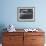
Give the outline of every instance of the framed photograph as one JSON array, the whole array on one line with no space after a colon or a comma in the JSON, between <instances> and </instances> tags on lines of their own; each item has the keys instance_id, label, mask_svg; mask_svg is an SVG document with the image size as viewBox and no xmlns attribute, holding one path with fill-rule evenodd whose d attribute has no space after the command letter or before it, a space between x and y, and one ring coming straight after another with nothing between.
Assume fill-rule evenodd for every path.
<instances>
[{"instance_id":1,"label":"framed photograph","mask_svg":"<svg viewBox=\"0 0 46 46\"><path fill-rule=\"evenodd\" d=\"M18 7L17 10L17 20L20 21L24 22L22 21L27 22L29 21L30 22L35 21L35 8L33 7Z\"/></svg>"}]
</instances>

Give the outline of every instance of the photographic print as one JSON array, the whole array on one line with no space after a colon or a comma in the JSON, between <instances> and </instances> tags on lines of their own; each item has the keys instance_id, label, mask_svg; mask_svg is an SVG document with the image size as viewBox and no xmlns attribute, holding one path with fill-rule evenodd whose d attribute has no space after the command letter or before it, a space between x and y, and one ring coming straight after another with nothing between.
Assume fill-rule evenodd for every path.
<instances>
[{"instance_id":1,"label":"photographic print","mask_svg":"<svg viewBox=\"0 0 46 46\"><path fill-rule=\"evenodd\" d=\"M18 7L17 10L17 20L20 21L28 21L26 22L30 21L28 22L35 21L35 13L34 9L35 11L34 7Z\"/></svg>"}]
</instances>

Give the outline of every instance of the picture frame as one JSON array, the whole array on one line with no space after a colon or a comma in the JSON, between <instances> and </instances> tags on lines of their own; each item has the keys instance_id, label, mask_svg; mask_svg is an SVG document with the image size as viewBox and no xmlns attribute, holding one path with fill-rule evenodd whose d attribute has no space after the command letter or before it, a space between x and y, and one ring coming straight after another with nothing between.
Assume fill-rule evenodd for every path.
<instances>
[{"instance_id":1,"label":"picture frame","mask_svg":"<svg viewBox=\"0 0 46 46\"><path fill-rule=\"evenodd\" d=\"M17 10L17 20L23 22L34 22L35 20L35 7L18 7Z\"/></svg>"}]
</instances>

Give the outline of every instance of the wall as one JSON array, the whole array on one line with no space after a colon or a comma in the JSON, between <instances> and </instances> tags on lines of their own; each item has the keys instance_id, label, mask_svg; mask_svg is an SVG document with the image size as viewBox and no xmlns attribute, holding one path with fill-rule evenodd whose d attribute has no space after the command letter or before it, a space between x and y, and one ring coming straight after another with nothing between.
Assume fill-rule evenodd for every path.
<instances>
[{"instance_id":1,"label":"wall","mask_svg":"<svg viewBox=\"0 0 46 46\"><path fill-rule=\"evenodd\" d=\"M12 24L17 28L27 28L31 27L29 28L34 27L40 27L38 26L46 28L46 20L45 22L46 18L46 7L45 3L46 5L46 0L42 1L44 0L1 0L1 9L0 22L0 26L2 24L6 26L10 24ZM35 7L35 22L18 22L17 19L17 7L24 7L22 6L29 7Z\"/></svg>"}]
</instances>

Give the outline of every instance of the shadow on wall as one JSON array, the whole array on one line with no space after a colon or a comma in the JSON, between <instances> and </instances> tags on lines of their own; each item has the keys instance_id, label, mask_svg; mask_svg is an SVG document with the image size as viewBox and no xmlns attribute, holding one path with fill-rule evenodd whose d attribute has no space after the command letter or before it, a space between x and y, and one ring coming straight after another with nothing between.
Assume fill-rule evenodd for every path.
<instances>
[{"instance_id":1,"label":"shadow on wall","mask_svg":"<svg viewBox=\"0 0 46 46\"><path fill-rule=\"evenodd\" d=\"M4 35L1 33L7 31L3 29L6 28L4 24L0 24L0 43L2 43L2 36Z\"/></svg>"}]
</instances>

